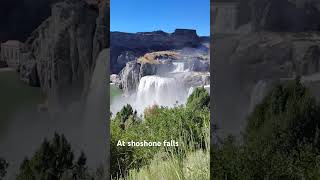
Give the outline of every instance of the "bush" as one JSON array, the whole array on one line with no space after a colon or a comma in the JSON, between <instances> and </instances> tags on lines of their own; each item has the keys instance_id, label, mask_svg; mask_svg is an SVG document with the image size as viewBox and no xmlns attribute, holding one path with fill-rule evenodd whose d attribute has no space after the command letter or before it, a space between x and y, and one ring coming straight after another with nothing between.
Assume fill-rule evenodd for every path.
<instances>
[{"instance_id":1,"label":"bush","mask_svg":"<svg viewBox=\"0 0 320 180\"><path fill-rule=\"evenodd\" d=\"M189 107L193 109L202 109L206 107L210 109L210 96L207 90L203 87L197 87L192 94L188 97L187 102L187 107Z\"/></svg>"},{"instance_id":2,"label":"bush","mask_svg":"<svg viewBox=\"0 0 320 180\"><path fill-rule=\"evenodd\" d=\"M0 180L2 180L5 176L7 172L7 169L9 165L6 160L5 160L1 158L0 159Z\"/></svg>"},{"instance_id":3,"label":"bush","mask_svg":"<svg viewBox=\"0 0 320 180\"><path fill-rule=\"evenodd\" d=\"M138 118L135 113L131 110L130 105L126 105L115 118L111 120L111 173L113 178L126 177L131 170L137 170L148 165L152 162L154 155L164 153L164 158L168 155L173 155L179 162L186 157L189 152L201 149L208 149L209 139L210 138L209 133L210 115L208 107L210 100L207 91L203 91L204 88L199 88L189 97L189 107L179 106L172 108L153 106L145 109L144 119ZM179 147L138 147L116 146L119 140L128 142L132 140L141 142L145 140L149 142L160 142L173 140L178 141ZM126 122L123 124L123 120Z\"/></svg>"},{"instance_id":4,"label":"bush","mask_svg":"<svg viewBox=\"0 0 320 180\"><path fill-rule=\"evenodd\" d=\"M319 177L319 159L319 147L320 106L305 87L297 80L277 86L266 96L261 104L257 105L253 112L249 115L247 125L243 135L243 143L238 143L230 139L225 139L214 145L213 148L212 161L218 162L213 164L212 171L215 179L278 179L317 179L314 177Z\"/></svg>"},{"instance_id":5,"label":"bush","mask_svg":"<svg viewBox=\"0 0 320 180\"><path fill-rule=\"evenodd\" d=\"M22 163L20 167L20 171L17 177L17 180L25 180L46 179L50 180L69 179L88 179L89 175L87 174L86 159L85 155L82 153L78 160L79 161L74 162L74 154L71 149L71 146L64 136L62 135L55 134L53 140L49 141L45 139L38 150L34 154L31 159L26 158Z\"/></svg>"}]
</instances>

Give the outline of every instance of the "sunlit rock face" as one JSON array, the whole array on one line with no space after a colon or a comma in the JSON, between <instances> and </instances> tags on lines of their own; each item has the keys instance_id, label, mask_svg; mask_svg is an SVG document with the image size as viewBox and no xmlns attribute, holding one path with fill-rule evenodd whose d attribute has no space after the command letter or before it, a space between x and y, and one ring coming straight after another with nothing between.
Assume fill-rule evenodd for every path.
<instances>
[{"instance_id":1,"label":"sunlit rock face","mask_svg":"<svg viewBox=\"0 0 320 180\"><path fill-rule=\"evenodd\" d=\"M128 62L119 74L121 81L121 86L125 94L129 94L136 91L139 83L140 79L146 76L158 75L165 76L172 75L179 76L179 78L186 79L188 84L192 84L196 83L196 79L209 71L210 62L209 58L208 51L198 51L197 49L187 48L186 49L177 51L163 51L148 53L140 57L133 61ZM201 83L205 81L201 79Z\"/></svg>"},{"instance_id":2,"label":"sunlit rock face","mask_svg":"<svg viewBox=\"0 0 320 180\"><path fill-rule=\"evenodd\" d=\"M136 111L140 114L143 114L145 108L155 105L168 107L172 107L185 104L187 100L189 93L198 87L204 87L210 92L210 74L209 70L210 62L209 53L208 49L188 48L180 50L168 51L158 51L150 53L147 53L133 61L127 63L118 76L114 74L111 79L115 84L120 78L121 85L117 87L123 90L123 95L115 99L111 104L111 110L114 115L126 104L131 104Z\"/></svg>"}]
</instances>

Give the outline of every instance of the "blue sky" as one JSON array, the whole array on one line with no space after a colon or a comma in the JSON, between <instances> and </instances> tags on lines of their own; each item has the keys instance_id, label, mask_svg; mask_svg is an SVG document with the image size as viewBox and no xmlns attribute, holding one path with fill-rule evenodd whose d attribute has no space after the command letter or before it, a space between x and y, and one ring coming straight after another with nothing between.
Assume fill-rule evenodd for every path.
<instances>
[{"instance_id":1,"label":"blue sky","mask_svg":"<svg viewBox=\"0 0 320 180\"><path fill-rule=\"evenodd\" d=\"M158 30L162 30L168 32L173 32L177 28L196 29L199 35L210 35L210 0L111 0L110 5L111 16L110 27L111 31L134 32L145 32Z\"/></svg>"}]
</instances>

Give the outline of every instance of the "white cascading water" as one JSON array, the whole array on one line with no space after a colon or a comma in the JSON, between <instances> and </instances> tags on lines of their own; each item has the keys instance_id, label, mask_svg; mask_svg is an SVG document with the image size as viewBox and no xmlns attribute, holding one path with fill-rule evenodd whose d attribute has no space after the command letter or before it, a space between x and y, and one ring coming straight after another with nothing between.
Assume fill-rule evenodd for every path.
<instances>
[{"instance_id":1,"label":"white cascading water","mask_svg":"<svg viewBox=\"0 0 320 180\"><path fill-rule=\"evenodd\" d=\"M179 72L185 72L189 70L186 68L186 64L183 62L174 62L171 64L173 64L175 68L172 72L176 73Z\"/></svg>"},{"instance_id":2,"label":"white cascading water","mask_svg":"<svg viewBox=\"0 0 320 180\"><path fill-rule=\"evenodd\" d=\"M149 106L155 105L171 107L178 104L182 104L186 102L187 93L184 83L173 77L148 76L146 76L141 78L138 88L136 98L134 105L138 112L143 112L144 109Z\"/></svg>"},{"instance_id":3,"label":"white cascading water","mask_svg":"<svg viewBox=\"0 0 320 180\"><path fill-rule=\"evenodd\" d=\"M92 167L97 167L105 162L104 158L106 159L108 158L106 153L108 150L107 142L109 134L105 119L107 118L106 113L107 99L106 95L107 87L107 69L110 56L110 49L103 49L100 53L96 61L96 65L92 75L91 83L86 102L83 122L83 126L84 130L82 135L84 136L82 142L85 146L82 148L88 157L88 164ZM109 164L105 164L106 166Z\"/></svg>"},{"instance_id":4,"label":"white cascading water","mask_svg":"<svg viewBox=\"0 0 320 180\"><path fill-rule=\"evenodd\" d=\"M188 63L179 61L180 62L173 62L173 69L168 73L164 76L158 75L145 76L140 79L138 87L135 93L131 95L123 96L119 97L111 103L111 111L114 115L121 110L124 105L129 104L133 107L133 109L137 110L138 114L143 114L145 108L155 105L161 106L172 107L178 105L185 104L189 95L193 92L194 88L191 87L185 84L186 83L183 75L191 72L188 66ZM209 92L210 86L204 86Z\"/></svg>"}]
</instances>

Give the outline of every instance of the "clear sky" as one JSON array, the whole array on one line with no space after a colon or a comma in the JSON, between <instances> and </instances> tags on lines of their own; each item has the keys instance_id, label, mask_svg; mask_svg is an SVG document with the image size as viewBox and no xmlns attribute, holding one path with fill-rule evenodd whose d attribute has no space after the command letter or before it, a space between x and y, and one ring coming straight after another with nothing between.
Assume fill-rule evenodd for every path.
<instances>
[{"instance_id":1,"label":"clear sky","mask_svg":"<svg viewBox=\"0 0 320 180\"><path fill-rule=\"evenodd\" d=\"M111 0L110 5L111 16L110 27L111 31L134 32L145 32L158 30L162 30L166 32L173 32L176 28L196 29L199 35L210 35L210 0Z\"/></svg>"}]
</instances>

